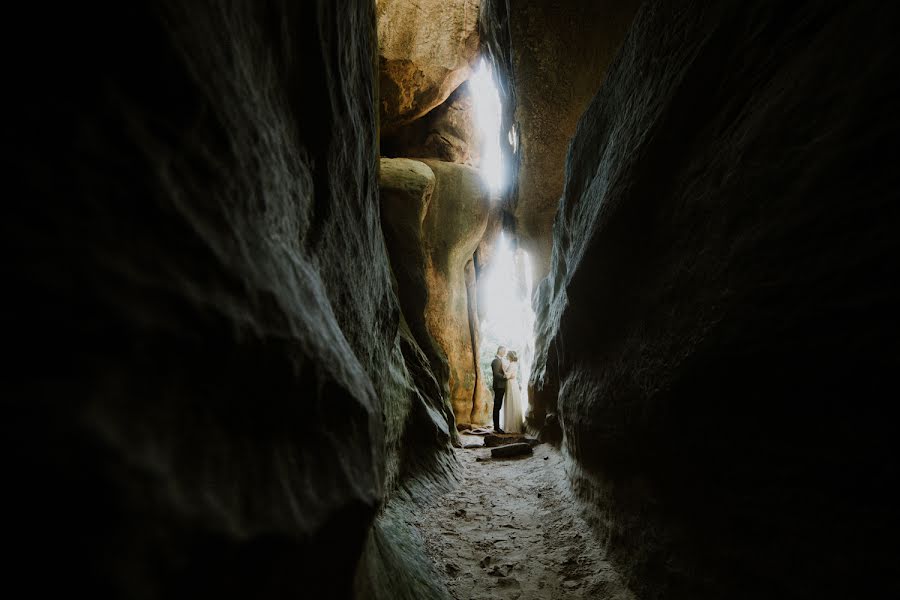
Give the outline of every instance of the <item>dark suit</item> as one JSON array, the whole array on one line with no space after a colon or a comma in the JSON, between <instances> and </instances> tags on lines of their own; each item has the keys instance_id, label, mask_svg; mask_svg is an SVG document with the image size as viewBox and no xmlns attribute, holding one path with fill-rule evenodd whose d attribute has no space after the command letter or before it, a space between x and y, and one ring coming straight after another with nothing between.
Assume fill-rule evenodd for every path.
<instances>
[{"instance_id":1,"label":"dark suit","mask_svg":"<svg viewBox=\"0 0 900 600\"><path fill-rule=\"evenodd\" d=\"M491 363L493 379L494 400L493 411L493 422L495 431L500 430L499 417L506 389L506 383L507 379L504 375L502 361L498 356Z\"/></svg>"}]
</instances>

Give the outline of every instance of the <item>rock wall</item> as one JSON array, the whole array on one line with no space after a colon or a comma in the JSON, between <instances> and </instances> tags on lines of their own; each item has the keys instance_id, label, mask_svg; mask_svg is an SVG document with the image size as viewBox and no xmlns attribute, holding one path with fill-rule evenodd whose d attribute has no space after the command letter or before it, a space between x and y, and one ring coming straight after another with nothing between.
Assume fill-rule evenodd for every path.
<instances>
[{"instance_id":1,"label":"rock wall","mask_svg":"<svg viewBox=\"0 0 900 600\"><path fill-rule=\"evenodd\" d=\"M450 369L449 377L450 399L458 423L473 423L473 417L482 417L478 423L483 423L489 413L476 394L481 375L476 363L478 355L474 342L470 325L466 273L474 253L485 233L491 206L489 194L478 170L467 166L426 159L426 163L436 174L436 184L431 206L425 220L430 256L430 261L427 276L430 292L425 314L429 327L448 358Z\"/></svg>"},{"instance_id":2,"label":"rock wall","mask_svg":"<svg viewBox=\"0 0 900 600\"><path fill-rule=\"evenodd\" d=\"M395 130L393 134L382 135L381 146L382 155L387 157L434 158L447 162L459 163L477 167L480 163L481 143L481 135L476 123L473 98L467 81L463 82L444 102L423 117Z\"/></svg>"},{"instance_id":3,"label":"rock wall","mask_svg":"<svg viewBox=\"0 0 900 600\"><path fill-rule=\"evenodd\" d=\"M458 424L487 423L490 413L478 364L477 296L473 255L484 237L491 210L491 203L479 172L472 167L435 160L382 159L381 184L386 238L397 278L403 312L429 358L449 400Z\"/></svg>"},{"instance_id":4,"label":"rock wall","mask_svg":"<svg viewBox=\"0 0 900 600\"><path fill-rule=\"evenodd\" d=\"M477 56L479 44L478 29L478 0L377 0L379 55L381 127L387 133L424 115L445 101L452 92L470 76L472 64Z\"/></svg>"},{"instance_id":5,"label":"rock wall","mask_svg":"<svg viewBox=\"0 0 900 600\"><path fill-rule=\"evenodd\" d=\"M599 88L607 67L615 55L640 2L635 0L508 0L508 13L510 84L515 90L514 121L518 134L517 149L520 156L517 175L518 191L512 209L519 246L530 253L537 282L549 271L553 220L563 188L565 156L579 119Z\"/></svg>"},{"instance_id":6,"label":"rock wall","mask_svg":"<svg viewBox=\"0 0 900 600\"><path fill-rule=\"evenodd\" d=\"M879 3L659 2L644 3L600 90L580 122L567 160L564 196L554 224L552 268L539 293L539 339L548 384L557 388L564 444L572 462L572 483L628 583L642 599L896 597L898 475L895 424L889 413L896 394L900 331L896 274L900 265L898 181L890 149L900 137L896 90L898 10Z\"/></svg>"},{"instance_id":7,"label":"rock wall","mask_svg":"<svg viewBox=\"0 0 900 600\"><path fill-rule=\"evenodd\" d=\"M385 499L419 481L438 482L447 476L449 427L436 379L399 312L380 225L377 183L375 12L371 1L323 2L134 2L52 8L12 10L16 31L6 41L29 51L6 69L15 91L9 127L16 197L3 224L7 300L3 325L13 356L3 394L11 403L5 423L6 502L16 521L6 535L13 554L8 585L36 596L283 598L319 593L336 598L352 595L353 570L360 563L358 582L383 581L392 572L390 597L420 597L414 539L392 527ZM389 539L404 552L378 552L379 540Z\"/></svg>"}]
</instances>

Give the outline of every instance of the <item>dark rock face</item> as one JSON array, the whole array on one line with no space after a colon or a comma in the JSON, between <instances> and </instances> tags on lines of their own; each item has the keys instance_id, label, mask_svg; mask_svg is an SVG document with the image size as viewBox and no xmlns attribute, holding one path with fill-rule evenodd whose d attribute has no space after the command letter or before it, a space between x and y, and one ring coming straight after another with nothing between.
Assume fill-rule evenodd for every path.
<instances>
[{"instance_id":1,"label":"dark rock face","mask_svg":"<svg viewBox=\"0 0 900 600\"><path fill-rule=\"evenodd\" d=\"M518 186L511 210L515 219L518 244L531 254L537 280L543 278L549 270L553 220L563 188L565 156L580 117L598 90L606 69L622 41L639 2L635 0L487 0L482 3L482 39L494 57L497 69L513 91L500 90L512 114L504 132L514 123L517 136L516 150L521 159L515 163Z\"/></svg>"},{"instance_id":2,"label":"dark rock face","mask_svg":"<svg viewBox=\"0 0 900 600\"><path fill-rule=\"evenodd\" d=\"M569 154L563 200L555 221L552 271L541 290L539 331L550 385L557 386L564 443L574 462L574 484L629 583L642 599L898 597L896 424L888 415L896 396L900 332L896 274L900 269L898 181L892 152L900 133L895 82L898 72L897 9L882 3L650 2L644 4L602 87L580 123Z\"/></svg>"},{"instance_id":3,"label":"dark rock face","mask_svg":"<svg viewBox=\"0 0 900 600\"><path fill-rule=\"evenodd\" d=\"M56 9L52 20L36 14L17 15L17 27L33 64L18 63L9 74L18 84L12 129L17 182L23 191L14 218L4 218L4 242L15 262L3 268L10 295L3 326L16 353L3 395L15 404L6 419L10 484L6 497L19 524L6 541L17 551L13 570L35 597L76 593L93 597L297 597L327 587L327 597L346 597L376 513L392 490L424 472L437 481L449 463L447 423L427 360L400 318L379 221L374 87L374 7L369 1L292 3L117 3ZM370 552L362 570L381 564L391 557ZM404 570L395 564L394 588L403 588Z\"/></svg>"}]
</instances>

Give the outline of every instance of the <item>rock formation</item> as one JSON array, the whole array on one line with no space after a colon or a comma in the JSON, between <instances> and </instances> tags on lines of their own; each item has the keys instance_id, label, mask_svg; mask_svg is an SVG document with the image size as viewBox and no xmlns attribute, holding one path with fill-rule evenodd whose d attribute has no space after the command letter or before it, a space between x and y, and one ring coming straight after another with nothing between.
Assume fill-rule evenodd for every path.
<instances>
[{"instance_id":1,"label":"rock formation","mask_svg":"<svg viewBox=\"0 0 900 600\"><path fill-rule=\"evenodd\" d=\"M434 363L434 371L447 386L446 390L458 423L486 423L491 415L477 363L477 321L471 321L476 311L473 254L484 236L491 208L490 200L479 172L471 167L436 160L382 159L383 216L387 241L397 276L399 293L406 317L421 344Z\"/></svg>"},{"instance_id":2,"label":"rock formation","mask_svg":"<svg viewBox=\"0 0 900 600\"><path fill-rule=\"evenodd\" d=\"M606 68L615 55L639 3L635 0L508 0L508 18L498 6L503 1L491 0L483 27L489 31L498 28L508 36L508 48L497 50L500 40L490 45L498 58L498 68L514 92L505 98L505 103L514 113L510 119L518 134L517 151L519 163L517 176L518 190L513 209L519 246L531 253L536 282L548 273L553 220L563 188L563 174L566 152L579 118L599 88ZM490 41L490 32L484 35Z\"/></svg>"},{"instance_id":3,"label":"rock formation","mask_svg":"<svg viewBox=\"0 0 900 600\"><path fill-rule=\"evenodd\" d=\"M381 154L394 160L382 161L383 217L388 234L387 242L398 282L398 293L405 317L428 358L460 425L490 423L492 397L479 368L479 336L478 282L488 257L478 261L474 253L479 244L491 244L501 230L487 223L499 223L500 202L489 199L476 167L480 165L480 135L476 126L472 96L467 82L478 45L478 2L465 1L418 3L382 0L377 6L381 61ZM435 166L441 200L433 204L431 187L408 189L403 180L427 165ZM417 68L415 78L403 69ZM413 170L400 175L408 167Z\"/></svg>"},{"instance_id":4,"label":"rock formation","mask_svg":"<svg viewBox=\"0 0 900 600\"><path fill-rule=\"evenodd\" d=\"M436 176L436 186L425 222L430 260L426 276L430 292L425 314L430 330L448 358L450 368L449 381L451 401L458 423L472 422L472 410L482 411L475 423L485 423L488 410L482 403L473 407L473 402L481 375L475 363L477 356L470 327L466 275L467 266L485 233L491 206L489 196L479 172L471 167L431 160L425 160Z\"/></svg>"},{"instance_id":5,"label":"rock formation","mask_svg":"<svg viewBox=\"0 0 900 600\"><path fill-rule=\"evenodd\" d=\"M390 157L431 158L478 167L480 161L481 137L476 124L473 101L468 82L464 82L450 96L447 100L420 119L400 128L390 135L383 135L381 141L382 155Z\"/></svg>"},{"instance_id":6,"label":"rock formation","mask_svg":"<svg viewBox=\"0 0 900 600\"><path fill-rule=\"evenodd\" d=\"M900 22L895 7L872 2L855 4L808 2L785 4L746 1L713 3L647 2L642 7L599 92L581 120L568 157L564 193L554 226L552 268L538 295L543 375L558 393L559 411L575 487L632 588L643 599L896 597L900 592L895 576L898 471L893 420L886 417L885 402L893 403L900 331L896 280L900 259L896 179L891 154L881 151L900 137L896 90L884 86L897 75L896 30Z\"/></svg>"},{"instance_id":7,"label":"rock formation","mask_svg":"<svg viewBox=\"0 0 900 600\"><path fill-rule=\"evenodd\" d=\"M377 0L381 124L383 131L389 132L424 115L444 101L471 74L471 66L478 52L478 0Z\"/></svg>"},{"instance_id":8,"label":"rock formation","mask_svg":"<svg viewBox=\"0 0 900 600\"><path fill-rule=\"evenodd\" d=\"M3 331L16 354L2 394L15 406L6 416L7 503L16 521L6 535L14 554L7 586L36 596L297 598L319 589L336 598L351 596L354 569L368 544L358 580L372 580L372 569L393 573L392 586L408 591L417 587L413 536L383 524L393 512L380 512L395 491L446 478L449 432L436 379L401 319L379 222L374 58L374 8L370 1L296 3L260 2L228 3L136 2L54 7L53 18L27 8L17 14L13 45L34 49L6 73L17 83L10 131L17 188L16 214L4 220L7 298ZM388 539L407 554L377 552L378 540Z\"/></svg>"}]
</instances>

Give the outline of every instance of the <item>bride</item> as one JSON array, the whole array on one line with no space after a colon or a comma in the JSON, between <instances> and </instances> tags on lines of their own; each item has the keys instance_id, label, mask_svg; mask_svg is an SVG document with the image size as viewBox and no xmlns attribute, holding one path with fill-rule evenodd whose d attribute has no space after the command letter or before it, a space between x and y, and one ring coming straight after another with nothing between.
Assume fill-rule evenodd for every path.
<instances>
[{"instance_id":1,"label":"bride","mask_svg":"<svg viewBox=\"0 0 900 600\"><path fill-rule=\"evenodd\" d=\"M507 377L504 408L504 420L503 429L509 433L522 433L524 430L524 421L519 382L517 377L519 364L517 355L515 351L510 351L507 356L508 360L508 364L504 366L504 375Z\"/></svg>"}]
</instances>

